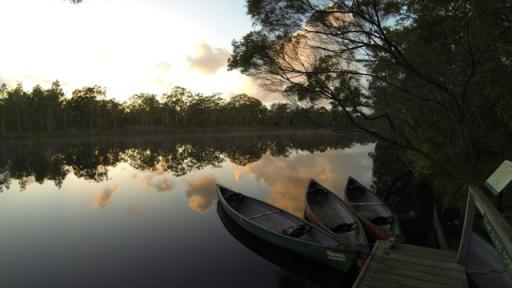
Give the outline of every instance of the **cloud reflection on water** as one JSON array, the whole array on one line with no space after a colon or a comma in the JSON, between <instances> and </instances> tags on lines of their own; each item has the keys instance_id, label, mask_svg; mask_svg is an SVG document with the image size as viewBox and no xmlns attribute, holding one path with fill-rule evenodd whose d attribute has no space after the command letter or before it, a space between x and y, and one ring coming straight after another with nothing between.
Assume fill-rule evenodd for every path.
<instances>
[{"instance_id":1,"label":"cloud reflection on water","mask_svg":"<svg viewBox=\"0 0 512 288\"><path fill-rule=\"evenodd\" d=\"M305 192L309 179L314 178L340 196L349 175L355 177L366 184L370 184L372 180L371 176L372 162L368 155L373 149L374 145L356 145L350 149L336 150L328 150L322 153L301 153L293 155L287 158L283 157L273 157L268 154L258 161L243 167L235 167L233 173L237 181L246 175L256 179L271 191L266 201L298 216L302 216L304 210Z\"/></svg>"},{"instance_id":2,"label":"cloud reflection on water","mask_svg":"<svg viewBox=\"0 0 512 288\"><path fill-rule=\"evenodd\" d=\"M119 191L119 185L115 184L109 184L109 185L105 187L101 193L97 195L92 205L93 208L105 208L111 200L112 194Z\"/></svg>"},{"instance_id":3,"label":"cloud reflection on water","mask_svg":"<svg viewBox=\"0 0 512 288\"><path fill-rule=\"evenodd\" d=\"M193 210L201 214L204 214L217 198L216 189L216 184L217 182L215 178L211 176L205 176L196 180L188 182L187 196L189 199L189 207Z\"/></svg>"},{"instance_id":4,"label":"cloud reflection on water","mask_svg":"<svg viewBox=\"0 0 512 288\"><path fill-rule=\"evenodd\" d=\"M305 190L310 179L313 178L341 196L349 175L355 177L368 186L372 181L372 161L368 153L374 150L374 145L355 145L351 148L339 150L329 150L319 153L300 152L287 157L275 157L267 153L260 159L243 167L236 165L231 165L233 180L235 182L245 181L244 177L250 177L255 179L263 186L271 192L265 200L270 203L300 217L303 215L305 199ZM212 175L188 182L187 196L189 200L189 207L193 210L202 214L211 206L216 198L215 187L216 180ZM235 183L222 183L229 186Z\"/></svg>"},{"instance_id":5,"label":"cloud reflection on water","mask_svg":"<svg viewBox=\"0 0 512 288\"><path fill-rule=\"evenodd\" d=\"M348 176L355 177L368 186L371 182L372 161L368 153L374 150L374 145L355 145L346 149L329 149L323 152L302 152L293 153L288 157L276 157L267 152L262 158L243 167L235 164L225 166L221 169L231 169L232 180L228 181L222 180L223 184L231 186L236 182L244 182L246 176L254 179L261 185L263 190L271 191L264 200L298 216L302 216L304 210L305 190L310 179L313 178L341 196ZM144 190L151 189L160 192L170 192L177 183L183 182L187 185L186 192L188 200L188 207L199 214L204 214L213 204L217 198L215 185L220 174L213 170L208 171L213 174L199 177L191 175L176 177L162 169L156 169L152 171L139 171L138 176L128 175L129 181L138 181ZM107 206L113 193L120 191L118 185L112 184L104 188L94 201L93 208L103 208ZM133 205L129 207L129 214L137 215L140 209Z\"/></svg>"},{"instance_id":6,"label":"cloud reflection on water","mask_svg":"<svg viewBox=\"0 0 512 288\"><path fill-rule=\"evenodd\" d=\"M135 215L135 216L139 214L140 210L140 209L137 205L133 204L131 205L130 206L128 210L129 214L134 215Z\"/></svg>"},{"instance_id":7,"label":"cloud reflection on water","mask_svg":"<svg viewBox=\"0 0 512 288\"><path fill-rule=\"evenodd\" d=\"M170 192L174 186L174 182L171 175L169 173L158 171L146 173L141 177L140 182L141 186L145 189L152 188L159 192Z\"/></svg>"},{"instance_id":8,"label":"cloud reflection on water","mask_svg":"<svg viewBox=\"0 0 512 288\"><path fill-rule=\"evenodd\" d=\"M219 183L256 197L263 196L264 200L301 217L304 207L304 193L309 179L314 178L335 192L341 194L348 176L354 176L364 184L371 184L372 159L367 155L374 150L374 144L351 144L344 141L337 142L328 138L315 137L302 135L270 141L262 136L256 136L228 139L223 142L203 137L192 144L182 144L175 141L133 145L121 144L98 146L83 144L79 150L66 150L70 145L57 146L64 150L47 148L58 155L51 158L58 162L43 162L45 167L53 167L54 170L41 171L36 164L47 159L41 154L34 160L0 158L0 167L12 167L8 174L18 175L19 187L29 186L31 191L40 186L47 180L53 181L59 190L63 184L73 186L72 191L84 190L95 193L87 198L93 208L104 208L110 204L113 194L123 190L115 201L125 202L121 209L135 215L141 211L137 205L149 199L138 193L147 191L162 192L171 192L164 199L176 199L174 194L186 193L187 198L184 204L194 211L203 214L214 204L216 197L215 183ZM22 146L28 153L6 153L5 155L33 154L39 151ZM28 160L30 171L24 166L9 166L4 163L26 163ZM3 187L9 188L10 179L2 179ZM96 182L98 186L91 188L92 182ZM18 146L9 146L15 152ZM68 159L66 155L79 155ZM67 177L71 172L75 177ZM41 178L45 181L34 181ZM35 182L39 185L28 185Z\"/></svg>"}]
</instances>

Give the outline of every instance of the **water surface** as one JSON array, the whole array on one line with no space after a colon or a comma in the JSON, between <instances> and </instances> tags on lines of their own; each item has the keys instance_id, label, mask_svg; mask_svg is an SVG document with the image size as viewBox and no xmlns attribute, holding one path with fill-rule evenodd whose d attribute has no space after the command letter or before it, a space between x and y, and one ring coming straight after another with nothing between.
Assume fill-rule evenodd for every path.
<instances>
[{"instance_id":1,"label":"water surface","mask_svg":"<svg viewBox=\"0 0 512 288\"><path fill-rule=\"evenodd\" d=\"M217 213L215 184L219 183L238 191L270 203L301 217L304 209L304 193L309 178L314 178L340 195L348 176L354 176L366 185L372 182L372 161L368 154L374 150L374 144L360 144L329 134L247 135L204 136L172 138L158 137L80 140L14 141L0 143L0 287L298 287L319 287L327 284L301 272L308 269L296 269L279 261L279 252L260 247L265 244L242 240L232 234ZM305 261L301 266L318 265Z\"/></svg>"}]
</instances>

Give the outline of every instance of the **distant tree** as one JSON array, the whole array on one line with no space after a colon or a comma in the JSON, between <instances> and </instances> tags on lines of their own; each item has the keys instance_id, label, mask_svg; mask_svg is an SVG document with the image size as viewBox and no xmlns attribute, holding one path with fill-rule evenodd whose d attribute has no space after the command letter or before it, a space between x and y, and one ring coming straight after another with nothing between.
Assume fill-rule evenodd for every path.
<instances>
[{"instance_id":1,"label":"distant tree","mask_svg":"<svg viewBox=\"0 0 512 288\"><path fill-rule=\"evenodd\" d=\"M27 116L24 117L24 120L27 122L26 126L30 132L34 129L36 131L43 131L45 128L46 115L45 102L45 90L39 85L37 85L32 88L30 95L31 99L27 108Z\"/></svg>"},{"instance_id":2,"label":"distant tree","mask_svg":"<svg viewBox=\"0 0 512 288\"><path fill-rule=\"evenodd\" d=\"M188 117L193 127L197 125L206 126L206 127L219 125L222 126L222 123L219 121L222 116L220 113L225 102L216 94L208 96L198 94L192 99L187 108L187 112L190 116Z\"/></svg>"},{"instance_id":3,"label":"distant tree","mask_svg":"<svg viewBox=\"0 0 512 288\"><path fill-rule=\"evenodd\" d=\"M177 86L173 88L171 92L163 94L162 101L166 110L167 116L170 113L174 114L175 122L175 126L178 127L179 125L179 121L180 117L184 118L186 109L188 104L187 102L193 97L193 93L185 88Z\"/></svg>"},{"instance_id":4,"label":"distant tree","mask_svg":"<svg viewBox=\"0 0 512 288\"><path fill-rule=\"evenodd\" d=\"M151 126L157 123L157 117L160 105L156 94L144 93L141 93L134 95L129 99L127 107L128 111L144 126Z\"/></svg>"},{"instance_id":5,"label":"distant tree","mask_svg":"<svg viewBox=\"0 0 512 288\"><path fill-rule=\"evenodd\" d=\"M7 86L4 82L0 87L0 135L2 135L6 134L6 130L7 112L6 106L7 90L8 92Z\"/></svg>"},{"instance_id":6,"label":"distant tree","mask_svg":"<svg viewBox=\"0 0 512 288\"><path fill-rule=\"evenodd\" d=\"M99 86L92 86L88 87L82 87L84 88L73 90L72 97L69 101L69 106L71 110L71 114L75 123L81 123L80 127L89 127L90 131L93 131L100 121L100 105L98 105L98 102L105 99L106 93L105 89Z\"/></svg>"},{"instance_id":7,"label":"distant tree","mask_svg":"<svg viewBox=\"0 0 512 288\"><path fill-rule=\"evenodd\" d=\"M25 132L22 124L24 116L28 116L31 114L25 114L27 110L29 94L23 88L22 84L18 83L14 89L7 91L7 97L5 100L5 105L6 111L9 111L8 116L7 114L8 120L12 126L10 127L15 127L17 133L21 133Z\"/></svg>"},{"instance_id":8,"label":"distant tree","mask_svg":"<svg viewBox=\"0 0 512 288\"><path fill-rule=\"evenodd\" d=\"M60 81L54 81L51 85L51 87L45 91L45 113L46 117L45 121L47 131L49 132L53 130L57 127L59 117L63 117L62 112L63 114L62 107L65 97L64 93L60 85Z\"/></svg>"},{"instance_id":9,"label":"distant tree","mask_svg":"<svg viewBox=\"0 0 512 288\"><path fill-rule=\"evenodd\" d=\"M106 128L110 128L117 129L120 125L120 121L122 121L123 115L125 113L124 108L121 103L114 101L116 100L108 99L110 100L103 101L103 105L105 112L105 116L106 114L104 126Z\"/></svg>"},{"instance_id":10,"label":"distant tree","mask_svg":"<svg viewBox=\"0 0 512 288\"><path fill-rule=\"evenodd\" d=\"M237 94L232 97L229 101L227 105L234 118L233 119L237 123L242 126L254 126L262 123L262 121L265 116L267 109L258 98L251 97L246 94Z\"/></svg>"},{"instance_id":11,"label":"distant tree","mask_svg":"<svg viewBox=\"0 0 512 288\"><path fill-rule=\"evenodd\" d=\"M291 124L292 119L290 119L290 113L289 113L292 109L292 107L287 103L273 103L270 107L269 112L271 120L271 122L273 126L284 127L289 127Z\"/></svg>"}]
</instances>

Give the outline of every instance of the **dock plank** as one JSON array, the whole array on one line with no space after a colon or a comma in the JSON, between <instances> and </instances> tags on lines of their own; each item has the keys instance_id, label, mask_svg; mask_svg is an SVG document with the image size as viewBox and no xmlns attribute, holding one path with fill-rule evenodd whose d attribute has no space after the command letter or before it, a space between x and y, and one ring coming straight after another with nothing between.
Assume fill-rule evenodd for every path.
<instances>
[{"instance_id":1,"label":"dock plank","mask_svg":"<svg viewBox=\"0 0 512 288\"><path fill-rule=\"evenodd\" d=\"M364 266L353 287L362 288L378 287L417 288L446 288L450 287L461 288L468 287L467 279L464 266L457 264L456 258L456 252L402 244L395 244L391 245L386 241L377 241L366 264Z\"/></svg>"},{"instance_id":2,"label":"dock plank","mask_svg":"<svg viewBox=\"0 0 512 288\"><path fill-rule=\"evenodd\" d=\"M438 260L426 259L416 256L406 255L395 253L388 253L388 251L382 252L382 250L377 250L376 253L377 256L381 256L386 258L409 263L411 265L416 265L436 267L461 271L465 271L464 267L451 261L449 262L444 262L443 259Z\"/></svg>"},{"instance_id":3,"label":"dock plank","mask_svg":"<svg viewBox=\"0 0 512 288\"><path fill-rule=\"evenodd\" d=\"M374 263L370 263L369 269L370 273L375 271L375 274L379 274L386 275L386 277L398 277L423 281L434 283L441 285L447 285L453 287L464 287L461 283L461 278L455 273L448 275L438 275L431 273L427 273L415 270L405 269L397 269L388 264Z\"/></svg>"},{"instance_id":4,"label":"dock plank","mask_svg":"<svg viewBox=\"0 0 512 288\"><path fill-rule=\"evenodd\" d=\"M421 272L429 274L450 277L461 276L458 270L447 269L442 267L435 266L417 265L410 265L410 263L401 261L390 260L384 257L375 256L372 263L381 263L387 267L391 269L398 269L410 271L414 271Z\"/></svg>"},{"instance_id":5,"label":"dock plank","mask_svg":"<svg viewBox=\"0 0 512 288\"><path fill-rule=\"evenodd\" d=\"M457 252L453 251L441 250L430 248L409 245L399 244L392 250L394 254L398 254L408 256L412 256L422 258L422 259L441 260L444 262L452 263L456 263ZM387 250L387 248L383 247L378 248L382 250Z\"/></svg>"}]
</instances>

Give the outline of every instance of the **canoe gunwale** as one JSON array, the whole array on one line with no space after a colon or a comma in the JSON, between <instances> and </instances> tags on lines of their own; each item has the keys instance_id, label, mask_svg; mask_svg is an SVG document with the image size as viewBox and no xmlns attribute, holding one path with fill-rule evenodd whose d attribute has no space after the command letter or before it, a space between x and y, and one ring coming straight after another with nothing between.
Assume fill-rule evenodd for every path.
<instances>
[{"instance_id":1,"label":"canoe gunwale","mask_svg":"<svg viewBox=\"0 0 512 288\"><path fill-rule=\"evenodd\" d=\"M354 221L357 225L357 229L359 229L363 239L366 240L366 243L350 244L344 244L348 245L365 246L365 249L368 249L368 239L367 239L364 227L361 222L357 213L350 205L346 203L339 197L331 191L325 187L321 185L317 180L311 179L308 185L308 188L306 192L306 202L305 200L306 213L309 215L307 216L312 218L321 228L326 230L330 234L334 235L338 241L346 241L339 238L336 233L322 223L315 214L311 208L308 199L308 193L310 193L309 187L314 183L325 189L331 195L342 203L344 208L346 208L353 215Z\"/></svg>"},{"instance_id":2,"label":"canoe gunwale","mask_svg":"<svg viewBox=\"0 0 512 288\"><path fill-rule=\"evenodd\" d=\"M291 237L285 234L276 232L268 229L260 224L254 222L249 218L241 214L229 205L222 195L221 188L231 191L233 190L217 184L217 188L219 196L219 200L224 208L227 209L239 217L250 223L250 224L259 228L265 230L274 235L280 237L284 238L290 241L295 241L308 246L326 250L336 250L350 252L359 252L362 250L358 247L353 245L345 245L344 243L340 243L335 237L334 240L332 235L318 228L310 222L300 218L283 210L279 208L274 206L273 207L281 212L287 213L293 217L309 225L318 232L330 238L339 243L335 246L322 245L317 243L305 241L297 238ZM250 197L250 201L255 201L263 204L267 206L273 206L257 199Z\"/></svg>"},{"instance_id":3,"label":"canoe gunwale","mask_svg":"<svg viewBox=\"0 0 512 288\"><path fill-rule=\"evenodd\" d=\"M401 229L399 225L398 219L385 202L380 199L380 197L366 187L354 178L349 175L345 188L345 197L347 201L350 205L359 206L363 206L371 204L375 206L383 206L389 211L391 215L390 217L394 217L396 219L389 225L393 226L394 224L397 231L398 229L398 234L394 234L393 232L374 224L357 212L353 207L355 215L357 215L361 223L365 229L366 233L377 240L387 240L392 239L396 240L401 241L403 236ZM363 188L366 193L373 193L377 200L378 200L382 203L352 203L347 195L348 188L351 181ZM392 230L391 226L389 230Z\"/></svg>"}]
</instances>

